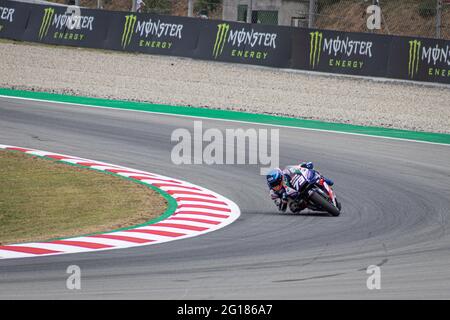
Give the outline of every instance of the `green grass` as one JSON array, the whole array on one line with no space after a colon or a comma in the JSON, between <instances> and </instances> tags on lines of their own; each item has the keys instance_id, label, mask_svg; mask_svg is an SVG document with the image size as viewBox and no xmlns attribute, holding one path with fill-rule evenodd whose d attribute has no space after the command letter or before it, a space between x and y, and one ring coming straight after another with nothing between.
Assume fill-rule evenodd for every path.
<instances>
[{"instance_id":1,"label":"green grass","mask_svg":"<svg viewBox=\"0 0 450 320\"><path fill-rule=\"evenodd\" d=\"M146 222L163 214L167 207L167 201L157 192L143 185L111 175L54 161L10 151L0 151L0 243L4 244L44 240L98 232L128 227Z\"/></svg>"}]
</instances>

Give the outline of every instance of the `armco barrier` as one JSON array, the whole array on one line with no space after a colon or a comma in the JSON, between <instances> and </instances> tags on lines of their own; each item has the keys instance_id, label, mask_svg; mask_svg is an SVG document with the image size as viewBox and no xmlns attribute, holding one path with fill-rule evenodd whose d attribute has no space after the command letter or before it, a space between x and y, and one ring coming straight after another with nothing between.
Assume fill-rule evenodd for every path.
<instances>
[{"instance_id":1,"label":"armco barrier","mask_svg":"<svg viewBox=\"0 0 450 320\"><path fill-rule=\"evenodd\" d=\"M0 0L0 38L74 46L187 57L200 59L335 73L443 83L450 83L450 41L434 39L391 36L363 33L337 32L337 31L251 24L193 18L85 9L80 9L80 16L75 16L64 7L27 4L5 0Z\"/></svg>"}]
</instances>

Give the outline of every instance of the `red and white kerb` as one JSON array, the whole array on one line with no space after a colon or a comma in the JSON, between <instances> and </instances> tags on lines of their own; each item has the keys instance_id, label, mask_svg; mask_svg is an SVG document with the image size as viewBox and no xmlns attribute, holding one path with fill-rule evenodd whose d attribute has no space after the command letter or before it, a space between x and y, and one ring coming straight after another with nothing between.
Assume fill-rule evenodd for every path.
<instances>
[{"instance_id":1,"label":"red and white kerb","mask_svg":"<svg viewBox=\"0 0 450 320\"><path fill-rule=\"evenodd\" d=\"M6 245L0 245L0 259L30 257L105 250L116 249L155 244L196 236L220 229L233 222L240 216L240 209L235 203L219 194L202 187L180 180L152 173L88 159L59 154L38 150L5 145L0 145L0 149L14 150L33 155L43 156L65 162L112 173L140 181L145 184L152 185L166 192L176 200L177 208L171 216L159 222L146 226L130 228L126 230L86 236L74 237L55 241L26 243Z\"/></svg>"}]
</instances>

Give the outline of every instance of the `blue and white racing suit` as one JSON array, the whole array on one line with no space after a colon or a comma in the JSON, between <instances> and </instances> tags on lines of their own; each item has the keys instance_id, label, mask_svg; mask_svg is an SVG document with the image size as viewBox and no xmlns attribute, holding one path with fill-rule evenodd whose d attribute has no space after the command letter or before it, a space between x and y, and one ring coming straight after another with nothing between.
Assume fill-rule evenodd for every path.
<instances>
[{"instance_id":1,"label":"blue and white racing suit","mask_svg":"<svg viewBox=\"0 0 450 320\"><path fill-rule=\"evenodd\" d=\"M312 162L305 162L298 165L287 166L283 171L283 175L282 188L277 191L270 189L270 197L275 203L278 207L280 211L286 211L287 204L288 198L296 198L300 192L295 188L295 180L298 175L301 175L301 168L313 169L314 166ZM331 186L334 184L333 181L324 177L325 181Z\"/></svg>"}]
</instances>

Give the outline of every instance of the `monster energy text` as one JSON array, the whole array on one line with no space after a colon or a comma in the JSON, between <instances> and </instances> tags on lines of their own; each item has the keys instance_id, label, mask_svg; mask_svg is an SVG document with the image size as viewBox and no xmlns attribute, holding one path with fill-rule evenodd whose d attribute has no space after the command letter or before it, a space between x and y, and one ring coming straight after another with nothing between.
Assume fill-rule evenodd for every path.
<instances>
[{"instance_id":1,"label":"monster energy text","mask_svg":"<svg viewBox=\"0 0 450 320\"><path fill-rule=\"evenodd\" d=\"M419 71L420 63L423 62L428 65L427 75L429 76L450 77L450 49L449 45L442 47L437 44L433 47L434 46L424 46L420 40L409 40L409 47L408 74L411 79L415 77Z\"/></svg>"},{"instance_id":2,"label":"monster energy text","mask_svg":"<svg viewBox=\"0 0 450 320\"><path fill-rule=\"evenodd\" d=\"M322 32L316 31L310 33L310 65L313 69L317 67L323 54L330 56L339 57L345 56L350 59L344 59L328 58L328 66L333 67L359 69L363 67L364 63L362 60L354 59L353 56L366 56L370 58L372 57L372 49L373 43L369 41L365 41L353 40L348 37L342 39L338 36L335 38L324 38Z\"/></svg>"},{"instance_id":3,"label":"monster energy text","mask_svg":"<svg viewBox=\"0 0 450 320\"><path fill-rule=\"evenodd\" d=\"M15 10L14 8L0 7L0 21L13 22L13 17ZM0 24L0 31L2 31L4 27L4 26Z\"/></svg>"},{"instance_id":4,"label":"monster energy text","mask_svg":"<svg viewBox=\"0 0 450 320\"><path fill-rule=\"evenodd\" d=\"M13 17L15 10L14 8L0 7L0 21L13 22ZM0 31L2 31L4 27L4 26L0 24Z\"/></svg>"},{"instance_id":5,"label":"monster energy text","mask_svg":"<svg viewBox=\"0 0 450 320\"><path fill-rule=\"evenodd\" d=\"M422 52L422 60L426 61L429 64L433 63L433 67L428 67L428 75L431 76L450 77L450 48L448 44L446 47L440 47L437 43L435 47L423 47Z\"/></svg>"},{"instance_id":6,"label":"monster energy text","mask_svg":"<svg viewBox=\"0 0 450 320\"><path fill-rule=\"evenodd\" d=\"M41 40L47 36L50 26L51 26L56 30L53 34L53 38L57 39L76 40L83 40L85 36L83 33L76 31L86 30L93 31L94 16L78 16L73 14L69 15L65 14L56 14L54 8L45 8L44 13L39 31L39 39Z\"/></svg>"},{"instance_id":7,"label":"monster energy text","mask_svg":"<svg viewBox=\"0 0 450 320\"><path fill-rule=\"evenodd\" d=\"M180 39L182 39L182 31L184 26L180 24L165 23L158 19L154 21L151 19L141 21L137 20L137 16L132 14L125 16L125 22L123 31L121 44L123 49L124 48L129 45L135 33L140 38L139 42L139 46L144 47L160 48L165 49L165 48L170 49L172 46L172 42L167 41L149 40L141 39L156 36L157 38L166 37Z\"/></svg>"},{"instance_id":8,"label":"monster energy text","mask_svg":"<svg viewBox=\"0 0 450 320\"><path fill-rule=\"evenodd\" d=\"M13 21L13 17L15 10L14 8L0 7L0 20L5 20L9 22L11 22Z\"/></svg>"},{"instance_id":9,"label":"monster energy text","mask_svg":"<svg viewBox=\"0 0 450 320\"><path fill-rule=\"evenodd\" d=\"M237 30L230 29L230 25L226 23L222 23L217 26L218 28L212 53L214 58L218 58L223 52L225 45L229 44L233 47L231 51L231 56L236 57L241 57L249 59L266 59L269 53L263 49L271 48L276 49L276 43L277 33L270 33L256 32L253 28L249 31L244 28ZM243 48L248 47L253 48L257 47L261 50L248 50ZM240 49L242 44L243 49Z\"/></svg>"}]
</instances>

